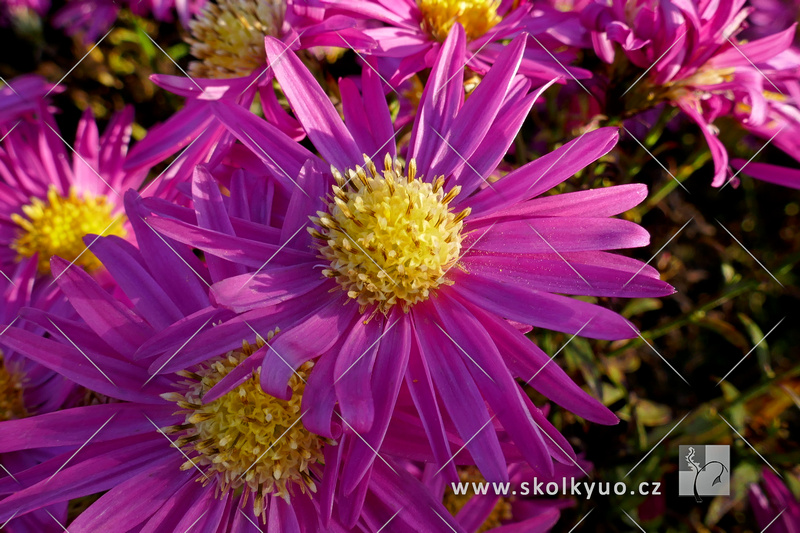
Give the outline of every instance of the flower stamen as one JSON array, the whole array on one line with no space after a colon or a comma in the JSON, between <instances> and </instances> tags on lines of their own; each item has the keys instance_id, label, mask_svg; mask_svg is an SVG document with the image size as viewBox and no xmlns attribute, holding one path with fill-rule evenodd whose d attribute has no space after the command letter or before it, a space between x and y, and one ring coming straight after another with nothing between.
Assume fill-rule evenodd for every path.
<instances>
[{"instance_id":1,"label":"flower stamen","mask_svg":"<svg viewBox=\"0 0 800 533\"><path fill-rule=\"evenodd\" d=\"M255 514L264 517L264 497L277 494L288 502L295 490L316 492L315 478L319 479L319 466L323 464L323 446L329 441L306 430L301 421L301 402L306 380L313 364L309 361L300 367L289 383L293 393L289 401L278 399L263 392L259 385L260 367L245 382L214 401L203 403L203 396L214 386L264 343L260 342L254 347L244 341L242 349L229 352L224 356L212 359L193 371L178 373L187 380L180 383L186 390L162 395L165 399L176 402L185 418L183 423L165 428L166 432L182 435L175 441L176 445L185 449L190 459L181 466L182 471L198 467L209 477L204 482L216 480L219 491L224 492L241 488L248 494L254 494Z\"/></svg>"},{"instance_id":2,"label":"flower stamen","mask_svg":"<svg viewBox=\"0 0 800 533\"><path fill-rule=\"evenodd\" d=\"M38 271L43 274L50 273L50 258L55 255L71 260L88 270L94 270L102 265L95 255L86 249L82 238L88 234L125 236L126 232L123 227L124 216L113 217L113 205L108 202L105 196L78 195L74 188L70 189L69 194L65 197L60 195L52 185L47 194L47 202L34 197L29 204L22 207L24 216L16 213L11 214L11 218L19 227L18 237L11 243L11 248L17 252L20 260L31 257L38 252Z\"/></svg>"},{"instance_id":3,"label":"flower stamen","mask_svg":"<svg viewBox=\"0 0 800 533\"><path fill-rule=\"evenodd\" d=\"M267 36L279 36L285 16L286 2L282 0L216 0L216 2L208 2L199 15L190 22L191 37L187 41L191 47L191 54L199 60L190 63L189 72L192 76L215 79L247 76L267 63L263 39Z\"/></svg>"},{"instance_id":4,"label":"flower stamen","mask_svg":"<svg viewBox=\"0 0 800 533\"><path fill-rule=\"evenodd\" d=\"M412 158L405 173L402 163L386 155L384 169L380 172L365 155L366 168L347 169L345 175L332 168L335 181L327 212L318 212L316 217L311 217L317 228L309 227L310 234L320 242L320 254L330 265L322 274L336 280L349 297L357 301L363 310L373 305L384 314L396 304L401 304L404 310L417 302L426 300L440 285L453 283L444 276L459 258L463 220L470 212L470 208L454 214L449 205L461 190L457 186L444 193L444 176L427 183L417 176L416 163Z\"/></svg>"},{"instance_id":5,"label":"flower stamen","mask_svg":"<svg viewBox=\"0 0 800 533\"><path fill-rule=\"evenodd\" d=\"M0 352L0 421L13 420L27 417L29 413L26 411L23 394L23 376L18 372L14 371L5 364L2 354Z\"/></svg>"},{"instance_id":6,"label":"flower stamen","mask_svg":"<svg viewBox=\"0 0 800 533\"><path fill-rule=\"evenodd\" d=\"M423 16L423 29L438 41L444 41L455 23L460 23L464 28L468 40L475 39L485 34L503 19L496 13L500 4L500 0L418 0L417 4Z\"/></svg>"}]
</instances>

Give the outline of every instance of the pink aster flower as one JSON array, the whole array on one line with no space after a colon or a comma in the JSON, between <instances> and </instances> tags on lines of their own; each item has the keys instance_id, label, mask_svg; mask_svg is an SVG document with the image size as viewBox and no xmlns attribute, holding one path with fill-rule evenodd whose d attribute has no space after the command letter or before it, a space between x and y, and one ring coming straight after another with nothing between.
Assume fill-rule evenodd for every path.
<instances>
[{"instance_id":1,"label":"pink aster flower","mask_svg":"<svg viewBox=\"0 0 800 533\"><path fill-rule=\"evenodd\" d=\"M155 234L130 203L128 211L141 252L119 237L100 237L93 247L121 289L119 297L112 296L90 276L57 256L52 261L58 284L79 317L78 321L31 309L22 311L25 321L46 330L47 338L16 326L8 328L3 337L7 346L105 398L103 403L0 423L0 452L56 452L42 463L0 480L0 495L11 494L0 501L0 521L91 494L106 492L68 526L71 532L120 531L183 531L191 527L204 532L246 531L255 523L269 533L364 530L373 532L391 520L392 530L438 532L463 531L419 481L393 463L393 450L424 461L429 454L414 444L422 433L412 416L397 432L390 429L380 459L358 493L343 501L332 496L351 436L340 434L334 439L316 435L303 426L300 406L307 380L317 372L310 363L299 367L291 382L292 400L284 401L266 394L258 387L258 374L246 362L259 345L276 341L282 333L273 331L253 345L241 341L237 349L216 354L210 346L203 362L166 375L153 375L136 355L143 346L173 326L168 342L187 343L197 331L197 321L215 331L211 324L230 317L230 312L208 306L208 284L216 279L186 247ZM226 376L243 374L249 375L232 391L210 401L207 392ZM331 511L353 515L346 527Z\"/></svg>"},{"instance_id":2,"label":"pink aster flower","mask_svg":"<svg viewBox=\"0 0 800 533\"><path fill-rule=\"evenodd\" d=\"M751 485L748 492L751 506L756 518L759 528L767 529L774 533L800 533L800 502L780 479L769 469L765 467L762 471L763 481L763 486L756 484Z\"/></svg>"},{"instance_id":3,"label":"pink aster flower","mask_svg":"<svg viewBox=\"0 0 800 533\"><path fill-rule=\"evenodd\" d=\"M533 41L526 47L519 69L520 73L540 83L565 76L564 68L550 55L551 51L563 65L574 60L574 52L562 50L565 44L572 45L583 43L584 33L573 13L560 11L546 5L535 4L529 0L478 0L467 2L452 0L366 0L358 2L343 0L315 0L305 2L311 11L322 9L325 17L332 15L344 15L363 21L366 27L362 33L375 40L375 47L367 50L370 55L388 59L390 82L395 85L415 73L432 66L440 48L452 27L460 24L465 30L468 52L462 65L482 74L500 57L505 42L523 33L535 35L540 44ZM589 73L581 69L569 67L571 74L580 77L588 77ZM348 47L358 48L356 43L349 43Z\"/></svg>"},{"instance_id":4,"label":"pink aster flower","mask_svg":"<svg viewBox=\"0 0 800 533\"><path fill-rule=\"evenodd\" d=\"M795 33L795 24L785 30L751 42L740 42L736 37L750 11L744 7L745 0L721 3L704 0L696 2L682 2L663 0L655 3L638 0L614 0L610 5L597 1L581 10L581 20L591 32L594 50L600 58L609 63L617 60L617 46L628 61L643 71L644 77L627 97L627 117L664 101L678 107L700 127L712 153L715 169L712 186L725 185L728 172L728 153L718 138L714 120L721 116L730 116L740 121L748 130L757 129L771 120L782 100L773 90L772 84L785 77L794 78L800 66L800 60L790 49ZM609 99L620 98L615 92L607 95Z\"/></svg>"},{"instance_id":5,"label":"pink aster flower","mask_svg":"<svg viewBox=\"0 0 800 533\"><path fill-rule=\"evenodd\" d=\"M96 269L100 264L87 249L82 239L87 233L125 235L124 214L120 195L129 188L140 186L144 172L128 173L122 169L130 137L133 111L130 107L112 118L103 135L99 135L97 127L88 110L80 120L73 145L75 152L71 154L51 114L42 107L37 117L0 127L5 138L0 149L0 263L0 268L8 277L16 268L17 263L26 258L37 256L40 275L49 273L49 257L59 255L89 269Z\"/></svg>"},{"instance_id":6,"label":"pink aster flower","mask_svg":"<svg viewBox=\"0 0 800 533\"><path fill-rule=\"evenodd\" d=\"M340 83L346 126L319 85L297 57L276 40L266 39L267 52L274 74L320 158L264 120L224 100L213 103L216 116L242 143L217 158L229 198L212 201L206 194L194 195L195 217L156 202L143 203L157 214L146 218L159 233L205 251L206 257L247 270L213 285L214 302L242 314L217 331L200 334L171 359L170 345L154 343L142 356L157 357L150 369L170 372L203 360L212 341L215 350L232 349L252 324L278 323L282 336L249 357L246 368L261 367L261 385L267 393L286 400L292 396L287 384L297 367L316 359L315 371L308 383L306 427L329 437L331 409L338 403L346 434L359 434L372 449L380 449L398 396L413 399L439 466L455 477L445 426L452 424L484 476L491 480L508 479L503 444L513 442L537 472L553 472L553 459L567 464L575 460L570 446L515 382L517 377L587 420L613 425L617 417L578 386L519 330L536 326L605 340L635 337L635 327L613 311L560 294L620 297L662 296L673 292L652 267L606 251L648 245L648 233L632 222L610 218L642 201L646 187L634 185L545 197L540 196L612 148L618 132L605 128L588 134L488 185L483 178L501 162L538 93L529 93L531 82L516 75L526 47L526 36L518 36L505 49L470 97L464 101L462 58L467 36L457 24L443 46L422 97L403 164L399 160L389 111L378 76L370 69L363 70L361 91L348 79ZM284 214L264 219L262 198L271 188L289 195ZM344 476L344 492L351 492L375 457ZM231 376L208 395L214 399L240 382ZM243 163L261 166L261 175L248 172ZM380 171L368 154L381 160Z\"/></svg>"}]
</instances>

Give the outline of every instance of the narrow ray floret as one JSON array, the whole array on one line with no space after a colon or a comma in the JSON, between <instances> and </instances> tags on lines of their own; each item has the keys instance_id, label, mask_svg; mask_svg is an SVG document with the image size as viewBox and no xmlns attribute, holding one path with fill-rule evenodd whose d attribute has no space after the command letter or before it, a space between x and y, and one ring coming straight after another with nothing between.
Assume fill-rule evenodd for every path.
<instances>
[{"instance_id":1,"label":"narrow ray floret","mask_svg":"<svg viewBox=\"0 0 800 533\"><path fill-rule=\"evenodd\" d=\"M539 93L518 72L527 37L513 39L471 95L464 100L463 63L467 36L457 23L441 47L407 143L393 143L395 130L379 76L371 69L363 69L360 89L349 79L340 83L346 126L329 99L300 59L277 40L267 38L267 54L273 72L318 156L242 107L220 100L210 108L240 143L214 158L227 163L195 177L193 200L197 215L143 200L149 225L163 235L203 250L209 260L242 270L211 286L214 304L238 314L216 332L201 333L173 358L164 346L149 346L152 372L171 372L203 361L210 340L229 351L251 334L248 323L281 328L281 335L248 358L247 365L261 366L260 383L266 393L288 400L293 372L310 360L316 363L303 395L304 425L319 436L335 438L328 421L334 408L341 414L343 434L354 436L361 460L349 463L342 473L342 493L349 496L373 465L398 401L409 398L420 416L441 475L454 480L453 449L445 436L452 427L487 480L507 480L506 450L513 443L536 472L552 474L555 463L572 464L576 459L571 447L524 392L518 379L587 420L614 425L618 418L575 383L521 332L540 327L604 340L636 337L636 330L625 318L603 307L565 296L634 297L669 295L674 291L651 266L607 251L647 245L650 237L639 225L612 217L636 205L647 195L645 186L631 185L548 196L542 195L609 151L617 141L616 129L594 130L490 183L483 177L494 174ZM268 189L288 195L279 212L264 213L249 206ZM209 401L240 384L237 379L223 379L207 397ZM225 186L230 198L206 195L212 181ZM255 158L232 157L247 148ZM381 170L372 161L385 160Z\"/></svg>"}]
</instances>

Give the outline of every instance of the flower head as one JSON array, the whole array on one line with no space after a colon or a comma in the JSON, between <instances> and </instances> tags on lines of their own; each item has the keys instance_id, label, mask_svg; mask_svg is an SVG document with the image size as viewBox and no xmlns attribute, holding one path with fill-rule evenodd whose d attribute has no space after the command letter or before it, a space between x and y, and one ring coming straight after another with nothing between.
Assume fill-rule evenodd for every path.
<instances>
[{"instance_id":1,"label":"flower head","mask_svg":"<svg viewBox=\"0 0 800 533\"><path fill-rule=\"evenodd\" d=\"M515 76L526 45L522 35L511 43L465 102L460 58L467 40L457 24L441 48L406 147L398 145L379 77L370 69L364 69L360 92L348 79L340 82L346 126L306 67L277 40L267 39L267 52L275 75L319 156L314 154L251 113L225 101L214 102L215 115L256 158L230 170L234 158L221 156L230 201L208 201L209 175L194 186L197 225L147 202L148 223L162 234L203 250L209 258L247 270L212 285L215 304L240 314L213 338L228 350L240 342L249 322L269 320L282 334L248 360L262 367L260 382L266 393L287 400L293 395L287 385L294 371L310 360L317 361L304 393L305 427L319 435L333 439L329 413L338 403L345 435L363 435L368 448L379 449L399 398L410 397L425 424L427 436L444 476L455 475L445 428L452 424L487 480L507 479L503 448L513 442L537 472L553 472L553 462L575 461L569 445L514 381L517 376L588 420L615 424L616 417L569 379L554 363L536 371L548 358L508 321L607 339L636 336L635 329L619 315L598 306L553 293L611 296L666 295L673 291L652 268L603 251L645 245L649 236L634 223L609 218L642 200L643 186L628 186L549 197L537 197L608 151L616 141L615 130L595 131L489 185L484 178L501 160L538 93L529 93L530 82ZM210 338L201 333L173 359L162 347L151 347L152 371L168 371L201 361ZM353 490L375 459L367 456L344 471L342 482L345 495ZM289 195L280 212L253 209L267 182L270 190ZM240 382L233 379L220 383L212 399ZM560 449L547 448L544 438L558 441Z\"/></svg>"},{"instance_id":2,"label":"flower head","mask_svg":"<svg viewBox=\"0 0 800 533\"><path fill-rule=\"evenodd\" d=\"M359 43L346 39L345 46L366 52L375 57L388 60L380 67L386 70L390 83L396 85L416 73L432 65L439 48L456 24L463 28L469 52L462 60L462 65L482 74L500 57L505 42L525 33L535 34L538 44L527 47L519 72L540 84L555 78L574 76L588 77L589 73L581 69L563 66L575 58L570 50L563 50L565 44L574 45L584 41L583 31L579 27L574 13L562 12L545 5L535 5L527 0L519 2L502 2L498 0L400 0L390 5L379 1L371 0L355 3L342 0L322 0L319 5L324 8L326 16L348 16L364 25L363 34L374 39L374 44L367 48L359 48Z\"/></svg>"},{"instance_id":3,"label":"flower head","mask_svg":"<svg viewBox=\"0 0 800 533\"><path fill-rule=\"evenodd\" d=\"M132 113L131 108L114 117L102 136L98 134L97 128L90 114L86 113L81 120L74 146L75 152L70 166L67 148L50 114L42 108L39 118L22 120L9 130L0 152L1 172L4 182L0 186L0 204L3 212L0 217L4 222L0 231L0 268L9 274L21 260L38 257L39 274L48 274L50 256L59 255L91 270L100 264L82 240L88 234L126 236L125 219L120 195L129 188L139 186L144 176L142 172L125 172L122 168L131 131Z\"/></svg>"}]
</instances>

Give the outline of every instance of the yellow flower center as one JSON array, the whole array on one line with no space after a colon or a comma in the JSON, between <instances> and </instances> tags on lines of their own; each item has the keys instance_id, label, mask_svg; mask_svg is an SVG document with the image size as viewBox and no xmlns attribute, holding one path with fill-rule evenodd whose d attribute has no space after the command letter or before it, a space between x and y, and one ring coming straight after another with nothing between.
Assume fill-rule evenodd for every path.
<instances>
[{"instance_id":1,"label":"yellow flower center","mask_svg":"<svg viewBox=\"0 0 800 533\"><path fill-rule=\"evenodd\" d=\"M495 505L487 518L476 533L482 533L489 531L502 525L503 521L511 520L513 518L511 502L506 498L501 497ZM455 517L475 494L468 492L472 490L472 486L470 484L467 494L455 494L449 486L445 493L443 502L446 509ZM476 467L465 467L459 470L459 478L462 483L485 483L485 480Z\"/></svg>"},{"instance_id":2,"label":"yellow flower center","mask_svg":"<svg viewBox=\"0 0 800 533\"><path fill-rule=\"evenodd\" d=\"M314 466L323 464L323 447L328 441L307 431L301 422L301 401L305 385L312 363L303 364L289 382L294 394L289 401L277 399L263 392L259 385L260 368L244 383L213 402L203 403L203 395L257 349L245 342L241 351L232 351L224 356L212 359L195 372L180 372L187 380L180 383L187 388L183 393L167 393L163 398L176 402L186 416L184 424L167 428L166 432L182 434L175 444L185 449L190 460L182 465L182 471L197 467L206 474L205 482L215 479L221 492L241 488L247 493L255 495L255 514L264 516L264 496L274 493L288 501L294 490L315 492L316 488L313 478L320 472Z\"/></svg>"},{"instance_id":3,"label":"yellow flower center","mask_svg":"<svg viewBox=\"0 0 800 533\"><path fill-rule=\"evenodd\" d=\"M468 40L474 39L483 35L500 22L502 18L496 13L501 0L418 0L417 4L423 16L422 28L437 40L444 41L453 25L457 22L463 26Z\"/></svg>"},{"instance_id":4,"label":"yellow flower center","mask_svg":"<svg viewBox=\"0 0 800 533\"><path fill-rule=\"evenodd\" d=\"M384 313L399 302L405 310L416 302L426 300L439 285L453 283L443 277L459 258L463 220L470 213L469 208L457 214L450 211L449 204L459 193L461 187L455 187L445 194L443 190L444 176L427 183L417 178L415 160L410 161L407 175L399 161L393 161L387 153L384 169L380 174L372 162L367 161L366 167L347 170L346 178L334 168L333 173L336 183L328 212L319 212L311 219L320 229L309 228L310 233L321 242L320 253L331 265L322 273L336 280L352 299L356 300L363 310L374 304Z\"/></svg>"},{"instance_id":5,"label":"yellow flower center","mask_svg":"<svg viewBox=\"0 0 800 533\"><path fill-rule=\"evenodd\" d=\"M219 0L207 3L197 18L190 22L191 37L186 40L191 46L191 54L199 60L191 63L189 67L189 75L206 78L226 78L247 76L266 63L266 54L264 46L264 36L279 36L284 19L286 4L283 0Z\"/></svg>"},{"instance_id":6,"label":"yellow flower center","mask_svg":"<svg viewBox=\"0 0 800 533\"><path fill-rule=\"evenodd\" d=\"M20 227L19 236L10 246L19 254L19 259L28 258L38 253L38 269L41 274L50 273L50 256L57 255L89 270L95 269L101 265L100 261L87 249L82 238L88 234L125 236L126 232L123 227L124 216L113 217L112 213L113 207L104 196L79 195L71 188L68 197L61 197L53 186L48 190L47 203L38 198L33 198L31 203L22 207L24 215L12 214L11 218Z\"/></svg>"},{"instance_id":7,"label":"yellow flower center","mask_svg":"<svg viewBox=\"0 0 800 533\"><path fill-rule=\"evenodd\" d=\"M23 380L21 375L5 366L1 352L0 355L0 421L19 419L29 416L25 408L23 396Z\"/></svg>"}]
</instances>

